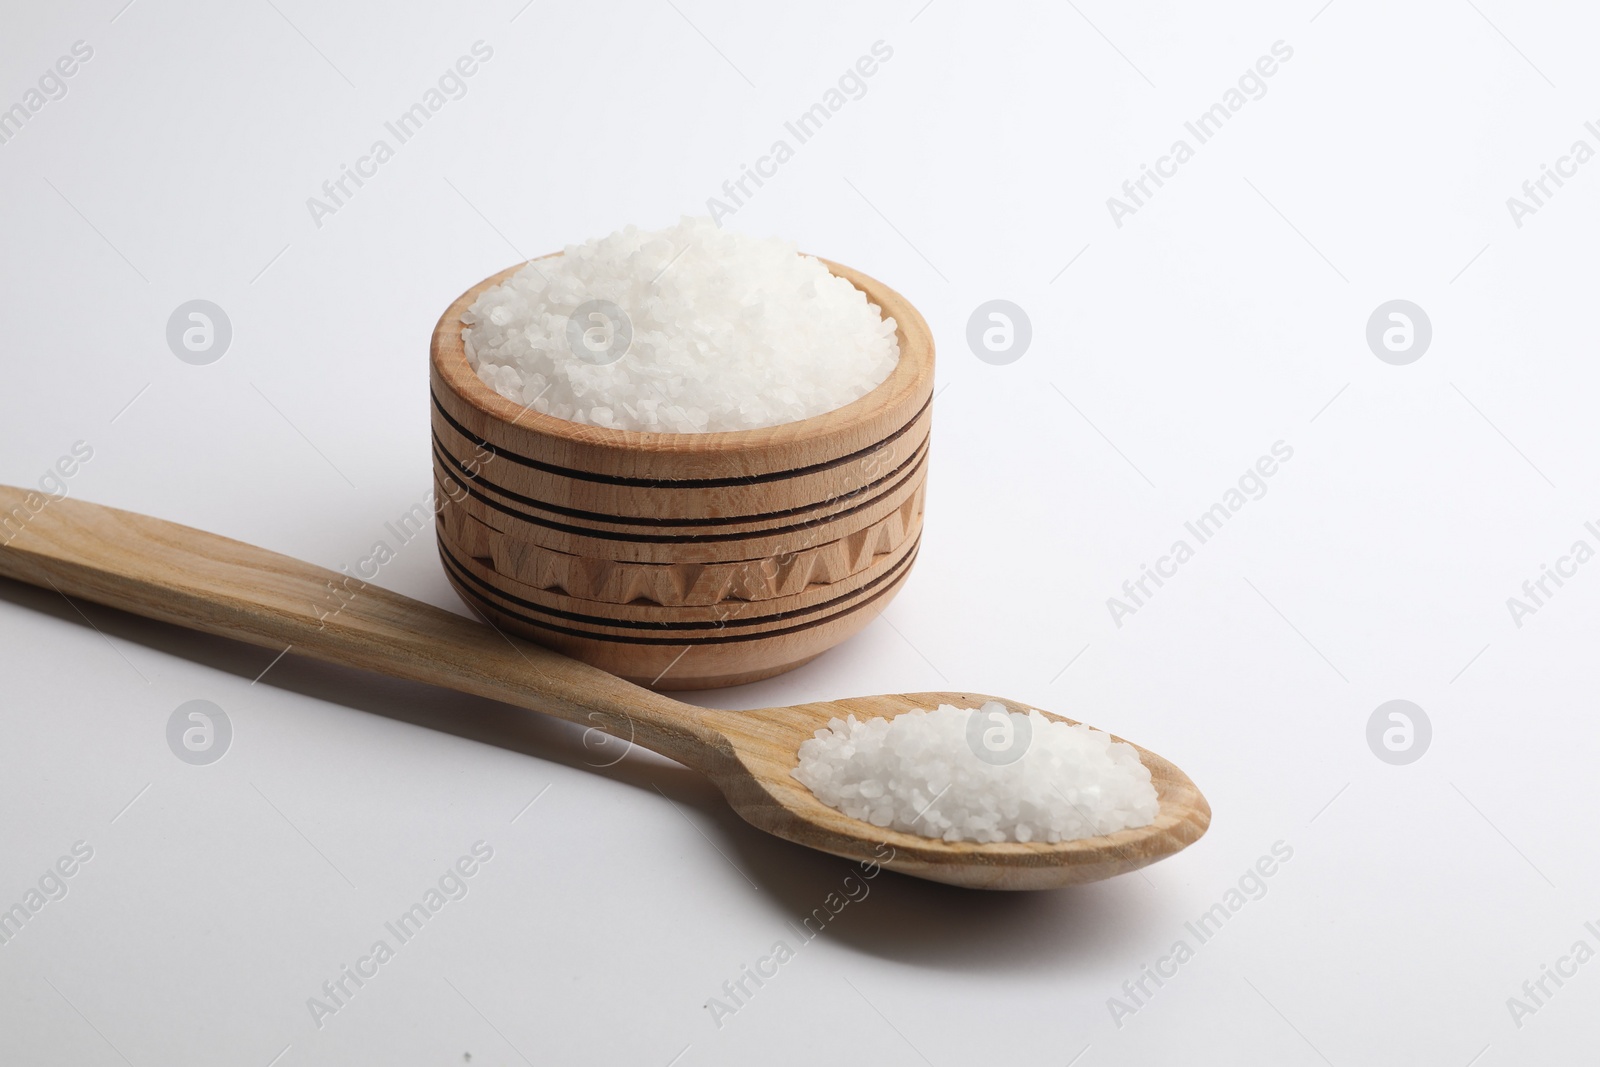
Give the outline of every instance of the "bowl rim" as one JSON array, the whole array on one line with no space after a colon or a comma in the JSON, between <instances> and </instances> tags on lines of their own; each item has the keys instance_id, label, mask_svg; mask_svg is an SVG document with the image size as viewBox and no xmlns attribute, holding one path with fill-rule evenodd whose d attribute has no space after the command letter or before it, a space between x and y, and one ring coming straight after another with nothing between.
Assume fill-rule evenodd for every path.
<instances>
[{"instance_id":1,"label":"bowl rim","mask_svg":"<svg viewBox=\"0 0 1600 1067\"><path fill-rule=\"evenodd\" d=\"M439 318L430 341L430 364L452 393L483 415L504 426L583 447L628 453L647 452L721 458L779 445L813 444L834 436L847 437L886 413L919 411L932 397L935 346L926 322L912 304L892 288L863 273L819 256L813 256L835 275L849 282L879 308L881 316L894 318L900 354L895 366L884 380L857 399L835 409L800 420L764 427L723 431L677 433L615 429L580 423L530 409L507 399L482 381L466 357L460 317L484 290L502 283L531 263L565 254L557 251L513 265L475 284L455 299Z\"/></svg>"}]
</instances>

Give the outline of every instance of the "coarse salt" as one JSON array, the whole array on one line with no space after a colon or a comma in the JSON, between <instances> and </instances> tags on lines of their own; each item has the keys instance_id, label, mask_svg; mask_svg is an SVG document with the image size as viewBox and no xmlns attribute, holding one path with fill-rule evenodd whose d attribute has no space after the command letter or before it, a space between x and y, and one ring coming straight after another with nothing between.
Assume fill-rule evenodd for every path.
<instances>
[{"instance_id":1,"label":"coarse salt","mask_svg":"<svg viewBox=\"0 0 1600 1067\"><path fill-rule=\"evenodd\" d=\"M1156 790L1135 748L1089 726L1067 724L1030 709L1026 715L992 701L975 710L949 706L905 712L890 719L835 719L799 747L799 764L791 773L827 805L873 825L953 842L1058 842L1103 835L1152 823L1160 810Z\"/></svg>"},{"instance_id":2,"label":"coarse salt","mask_svg":"<svg viewBox=\"0 0 1600 1067\"><path fill-rule=\"evenodd\" d=\"M721 230L709 219L688 219L657 233L631 227L528 264L505 282L483 292L462 317L465 354L482 381L514 403L570 421L626 430L683 433L753 429L813 417L855 401L887 378L900 357L895 323L854 286L784 240L756 238Z\"/></svg>"}]
</instances>

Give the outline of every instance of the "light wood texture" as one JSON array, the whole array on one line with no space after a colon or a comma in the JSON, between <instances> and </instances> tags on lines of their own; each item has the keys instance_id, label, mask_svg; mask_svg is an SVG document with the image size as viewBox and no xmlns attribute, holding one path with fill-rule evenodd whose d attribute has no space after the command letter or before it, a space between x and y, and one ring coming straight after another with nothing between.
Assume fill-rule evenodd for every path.
<instances>
[{"instance_id":1,"label":"light wood texture","mask_svg":"<svg viewBox=\"0 0 1600 1067\"><path fill-rule=\"evenodd\" d=\"M922 529L922 492L918 492L883 518L837 540L806 549L774 553L761 559L660 564L603 559L560 552L509 536L470 515L465 508L447 508L442 512L447 540L472 559L486 559L497 573L524 586L564 593L580 599L625 604L641 601L661 605L716 605L728 600L758 600L800 593L815 585L830 585L872 565L874 560L916 540Z\"/></svg>"},{"instance_id":2,"label":"light wood texture","mask_svg":"<svg viewBox=\"0 0 1600 1067\"><path fill-rule=\"evenodd\" d=\"M0 529L0 575L159 620L292 653L483 696L605 730L706 773L750 824L801 845L940 882L985 889L1044 889L1092 881L1136 869L1180 850L1200 837L1210 822L1210 809L1196 787L1178 768L1150 751L1138 749L1160 796L1160 816L1151 826L1069 843L955 844L877 828L824 806L791 775L800 743L835 716L884 717L942 703L975 708L991 697L962 693L925 693L856 698L742 712L698 708L668 698L534 644L504 637L485 625L370 585L341 600L330 599L328 586L345 587L347 576L232 540L140 515L68 499L33 508L38 495L0 486L0 517L20 516Z\"/></svg>"},{"instance_id":3,"label":"light wood texture","mask_svg":"<svg viewBox=\"0 0 1600 1067\"><path fill-rule=\"evenodd\" d=\"M440 318L432 339L433 449L440 549L446 571L461 597L500 626L642 684L666 690L731 685L793 669L862 628L907 579L921 529L933 382L933 343L922 317L895 291L851 269L822 261L896 321L901 353L897 367L881 385L846 407L798 422L756 430L701 434L644 433L581 425L521 407L484 386L465 358L460 318L477 296L521 268L505 270L463 293Z\"/></svg>"}]
</instances>

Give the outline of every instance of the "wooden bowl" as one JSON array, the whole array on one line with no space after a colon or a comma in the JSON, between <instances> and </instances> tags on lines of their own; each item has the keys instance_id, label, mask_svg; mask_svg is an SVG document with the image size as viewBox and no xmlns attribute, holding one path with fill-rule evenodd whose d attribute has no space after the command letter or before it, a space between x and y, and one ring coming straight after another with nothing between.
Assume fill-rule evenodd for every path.
<instances>
[{"instance_id":1,"label":"wooden bowl","mask_svg":"<svg viewBox=\"0 0 1600 1067\"><path fill-rule=\"evenodd\" d=\"M863 274L824 260L829 270L853 284L896 323L901 358L887 379L862 398L820 416L768 428L700 434L634 432L584 425L523 408L483 384L464 356L461 315L485 289L507 280L521 265L492 276L462 294L439 319L431 345L432 421L438 543L447 576L464 600L496 625L635 682L660 689L712 688L752 681L794 669L863 628L902 586L917 555L922 521L934 367L934 345L924 319L901 295Z\"/></svg>"}]
</instances>

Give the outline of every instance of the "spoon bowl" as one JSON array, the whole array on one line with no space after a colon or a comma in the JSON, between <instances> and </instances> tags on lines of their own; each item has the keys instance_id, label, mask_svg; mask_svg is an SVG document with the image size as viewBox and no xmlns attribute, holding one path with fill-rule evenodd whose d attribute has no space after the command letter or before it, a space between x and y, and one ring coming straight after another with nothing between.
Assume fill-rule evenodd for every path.
<instances>
[{"instance_id":1,"label":"spoon bowl","mask_svg":"<svg viewBox=\"0 0 1600 1067\"><path fill-rule=\"evenodd\" d=\"M863 697L749 711L729 711L691 706L459 615L257 547L131 512L0 486L0 575L144 616L266 647L483 696L604 730L708 774L741 817L758 828L804 846L938 882L983 889L1047 889L1093 881L1142 867L1194 843L1209 825L1210 810L1200 791L1175 765L1135 745L1151 775L1161 806L1153 824L1107 835L1052 844L949 842L874 826L825 805L793 776L800 744L835 717L881 718L944 704L976 708L993 697L960 693L924 693ZM1013 711L1027 706L1002 700Z\"/></svg>"},{"instance_id":2,"label":"spoon bowl","mask_svg":"<svg viewBox=\"0 0 1600 1067\"><path fill-rule=\"evenodd\" d=\"M728 740L736 766L705 768L738 814L752 825L782 838L841 857L875 864L917 877L970 888L1018 890L1051 889L1095 881L1138 869L1183 849L1203 835L1210 822L1210 807L1194 783L1176 766L1155 753L1134 744L1158 794L1159 812L1152 824L1107 835L1060 842L953 842L875 826L824 804L792 775L800 744L835 718L891 718L904 712L947 705L971 709L996 700L1012 711L1027 713L1031 706L983 694L932 692L852 698L755 711L710 713L709 719ZM1042 711L1049 718L1075 725L1075 720Z\"/></svg>"}]
</instances>

